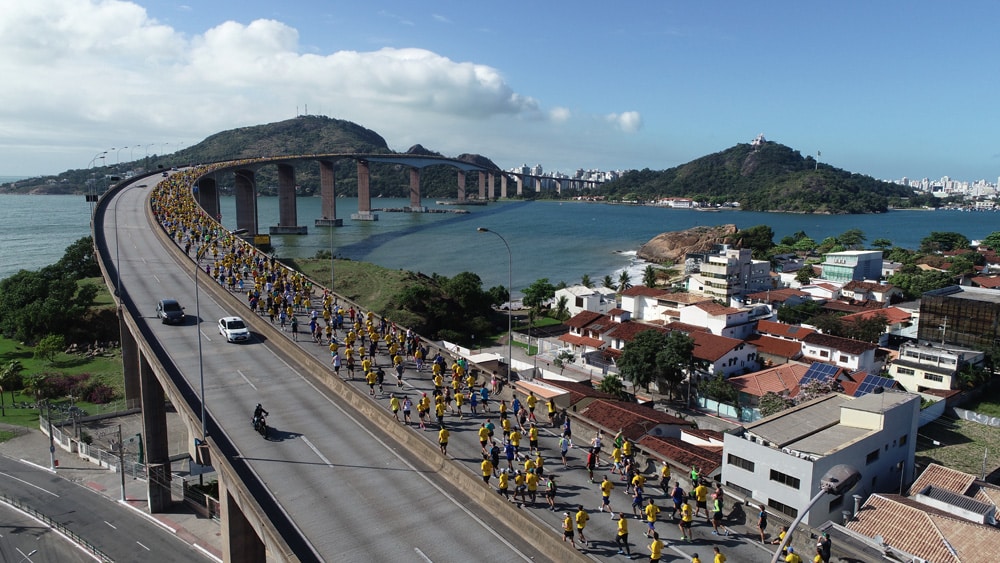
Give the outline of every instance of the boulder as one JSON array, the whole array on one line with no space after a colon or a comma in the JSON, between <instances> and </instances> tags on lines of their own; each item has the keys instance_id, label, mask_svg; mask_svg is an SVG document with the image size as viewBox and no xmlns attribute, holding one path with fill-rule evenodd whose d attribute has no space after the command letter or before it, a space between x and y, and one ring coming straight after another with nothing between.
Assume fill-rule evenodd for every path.
<instances>
[{"instance_id":1,"label":"boulder","mask_svg":"<svg viewBox=\"0 0 1000 563\"><path fill-rule=\"evenodd\" d=\"M732 244L738 230L736 224L727 224L716 226L700 226L680 231L666 232L658 235L640 247L637 253L637 257L644 260L657 263L671 262L676 263L683 262L687 253L694 252L707 252L712 250L714 245L727 243Z\"/></svg>"}]
</instances>

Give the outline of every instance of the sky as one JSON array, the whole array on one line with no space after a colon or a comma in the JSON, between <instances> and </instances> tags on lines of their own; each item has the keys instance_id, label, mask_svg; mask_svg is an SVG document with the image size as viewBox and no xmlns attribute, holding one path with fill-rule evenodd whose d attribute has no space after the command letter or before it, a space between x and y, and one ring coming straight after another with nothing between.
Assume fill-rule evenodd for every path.
<instances>
[{"instance_id":1,"label":"sky","mask_svg":"<svg viewBox=\"0 0 1000 563\"><path fill-rule=\"evenodd\" d=\"M417 143L448 156L478 152L504 168L541 164L545 171L665 169L751 140L759 134L839 168L884 179L917 178L997 181L1000 170L999 2L881 1L803 2L799 0L756 1L570 0L483 2L454 1L222 0L189 3L155 0L0 0L0 175L44 175L172 152L222 130L286 120L305 113L349 120L380 133L392 150L403 151Z\"/></svg>"}]
</instances>

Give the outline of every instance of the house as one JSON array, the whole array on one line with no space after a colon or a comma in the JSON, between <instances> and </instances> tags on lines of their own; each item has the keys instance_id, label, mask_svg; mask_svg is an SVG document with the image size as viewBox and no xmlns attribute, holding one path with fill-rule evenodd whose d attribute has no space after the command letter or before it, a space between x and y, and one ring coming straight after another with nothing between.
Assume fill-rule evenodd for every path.
<instances>
[{"instance_id":1,"label":"house","mask_svg":"<svg viewBox=\"0 0 1000 563\"><path fill-rule=\"evenodd\" d=\"M850 250L852 251L833 252L825 254L821 265L823 279L834 282L847 282L853 280L875 280L880 279L882 272L882 251L866 251Z\"/></svg>"},{"instance_id":2,"label":"house","mask_svg":"<svg viewBox=\"0 0 1000 563\"><path fill-rule=\"evenodd\" d=\"M794 397L798 392L799 382L808 369L808 365L796 363L790 363L739 376L730 377L729 381L739 392L738 402L741 406L755 411L759 403L759 399L769 392L788 397ZM760 418L757 412L757 416L741 418L752 420Z\"/></svg>"},{"instance_id":3,"label":"house","mask_svg":"<svg viewBox=\"0 0 1000 563\"><path fill-rule=\"evenodd\" d=\"M980 365L985 361L985 352L951 346L942 346L929 343L909 342L900 345L899 356L889 365L889 374L910 392L923 392L929 389L946 390L959 388L959 373L968 368Z\"/></svg>"},{"instance_id":4,"label":"house","mask_svg":"<svg viewBox=\"0 0 1000 563\"><path fill-rule=\"evenodd\" d=\"M617 306L615 289L600 287L590 288L583 285L575 285L556 290L554 296L555 302L559 302L562 297L566 298L568 313L572 316L584 311L596 312L605 314Z\"/></svg>"},{"instance_id":5,"label":"house","mask_svg":"<svg viewBox=\"0 0 1000 563\"><path fill-rule=\"evenodd\" d=\"M742 340L754 332L754 324L750 317L750 310L726 306L710 301L695 304L680 311L680 322L706 328L713 334Z\"/></svg>"},{"instance_id":6,"label":"house","mask_svg":"<svg viewBox=\"0 0 1000 563\"><path fill-rule=\"evenodd\" d=\"M798 289L810 295L813 299L822 300L834 300L840 298L840 290L841 286L837 284L826 282L817 282L815 283L803 285Z\"/></svg>"},{"instance_id":7,"label":"house","mask_svg":"<svg viewBox=\"0 0 1000 563\"><path fill-rule=\"evenodd\" d=\"M608 315L589 311L584 311L572 317L564 323L570 329L567 333L560 336L558 340L569 346L573 354L582 355L586 353L603 349L607 344L603 339L605 333L615 327L618 323L614 322Z\"/></svg>"},{"instance_id":8,"label":"house","mask_svg":"<svg viewBox=\"0 0 1000 563\"><path fill-rule=\"evenodd\" d=\"M903 264L899 262L887 261L883 260L881 275L881 279L887 279L899 272L903 265Z\"/></svg>"},{"instance_id":9,"label":"house","mask_svg":"<svg viewBox=\"0 0 1000 563\"><path fill-rule=\"evenodd\" d=\"M635 442L645 435L661 437L679 438L683 428L690 427L691 423L650 407L632 403L599 399L591 402L585 407L578 410L579 416L596 429L605 433L609 439L621 430L624 436Z\"/></svg>"},{"instance_id":10,"label":"house","mask_svg":"<svg viewBox=\"0 0 1000 563\"><path fill-rule=\"evenodd\" d=\"M802 356L802 346L801 342L793 340L788 340L760 334L754 334L746 338L745 342L756 346L759 359L764 366L770 366L783 364L800 359Z\"/></svg>"},{"instance_id":11,"label":"house","mask_svg":"<svg viewBox=\"0 0 1000 563\"><path fill-rule=\"evenodd\" d=\"M899 490L899 483L913 473L920 403L919 396L905 392L869 393L856 399L834 393L805 402L727 433L724 440L722 479L726 487L790 518L795 518L820 489L820 481L831 468L843 463L861 472L862 480L851 491L814 505L803 521L814 527L829 520L839 520L841 510L851 508L851 495Z\"/></svg>"},{"instance_id":12,"label":"house","mask_svg":"<svg viewBox=\"0 0 1000 563\"><path fill-rule=\"evenodd\" d=\"M797 325L790 325L790 324L766 320L760 320L757 324L757 333L787 340L792 340L800 342L807 336L816 332L815 330Z\"/></svg>"},{"instance_id":13,"label":"house","mask_svg":"<svg viewBox=\"0 0 1000 563\"><path fill-rule=\"evenodd\" d=\"M872 373L879 373L882 366L876 356L877 345L862 341L815 332L803 338L802 354L805 359L815 361L826 362L855 371L862 370Z\"/></svg>"},{"instance_id":14,"label":"house","mask_svg":"<svg viewBox=\"0 0 1000 563\"><path fill-rule=\"evenodd\" d=\"M750 249L734 249L721 244L717 252L701 255L694 259L695 264L687 281L687 288L690 292L702 294L727 304L735 297L742 298L749 293L761 291L773 287L769 261L753 260Z\"/></svg>"},{"instance_id":15,"label":"house","mask_svg":"<svg viewBox=\"0 0 1000 563\"><path fill-rule=\"evenodd\" d=\"M645 286L632 286L621 293L621 308L631 312L632 318L636 320L658 320L662 318L664 306L660 303L659 299L670 294L667 290L654 288L650 288Z\"/></svg>"},{"instance_id":16,"label":"house","mask_svg":"<svg viewBox=\"0 0 1000 563\"><path fill-rule=\"evenodd\" d=\"M740 340L703 332L693 332L688 334L694 341L693 357L700 362L705 373L710 377L721 372L725 377L750 371L756 371L759 367L759 363L756 346Z\"/></svg>"},{"instance_id":17,"label":"house","mask_svg":"<svg viewBox=\"0 0 1000 563\"><path fill-rule=\"evenodd\" d=\"M792 306L798 305L812 299L812 296L805 292L798 289L788 288L781 288L777 289L771 289L761 292L752 293L747 295L746 300L746 304L763 304L768 305L771 309L776 311L780 307L785 305Z\"/></svg>"},{"instance_id":18,"label":"house","mask_svg":"<svg viewBox=\"0 0 1000 563\"><path fill-rule=\"evenodd\" d=\"M902 290L890 284L883 284L876 282L869 282L865 281L851 280L845 284L841 289L841 296L844 298L859 301L874 301L886 305L892 300L901 298L903 294Z\"/></svg>"},{"instance_id":19,"label":"house","mask_svg":"<svg viewBox=\"0 0 1000 563\"><path fill-rule=\"evenodd\" d=\"M851 323L868 320L881 316L884 320L886 324L884 332L879 341L879 345L887 345L890 335L895 334L901 334L907 329L912 326L912 315L910 311L897 307L888 307L881 309L867 309L863 311L846 315L840 318L841 323Z\"/></svg>"},{"instance_id":20,"label":"house","mask_svg":"<svg viewBox=\"0 0 1000 563\"><path fill-rule=\"evenodd\" d=\"M993 276L979 275L969 279L969 281L973 287L977 287L994 290L1000 289L1000 276Z\"/></svg>"}]
</instances>

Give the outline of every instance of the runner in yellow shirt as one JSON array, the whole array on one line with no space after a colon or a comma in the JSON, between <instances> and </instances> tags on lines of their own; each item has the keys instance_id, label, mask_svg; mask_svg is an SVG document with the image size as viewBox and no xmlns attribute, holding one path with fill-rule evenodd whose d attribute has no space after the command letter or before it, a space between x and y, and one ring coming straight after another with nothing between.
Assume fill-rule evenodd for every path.
<instances>
[{"instance_id":1,"label":"runner in yellow shirt","mask_svg":"<svg viewBox=\"0 0 1000 563\"><path fill-rule=\"evenodd\" d=\"M631 559L630 546L628 540L628 519L624 513L619 513L619 518L617 526L617 532L615 542L619 547L618 554L625 554Z\"/></svg>"},{"instance_id":2,"label":"runner in yellow shirt","mask_svg":"<svg viewBox=\"0 0 1000 563\"><path fill-rule=\"evenodd\" d=\"M659 562L662 556L662 552L664 544L659 538L658 533L654 532L653 535L653 540L649 546L650 552L650 562L653 563Z\"/></svg>"},{"instance_id":3,"label":"runner in yellow shirt","mask_svg":"<svg viewBox=\"0 0 1000 563\"><path fill-rule=\"evenodd\" d=\"M440 449L443 454L447 455L447 448L450 434L448 430L442 425L439 431L439 443Z\"/></svg>"},{"instance_id":4,"label":"runner in yellow shirt","mask_svg":"<svg viewBox=\"0 0 1000 563\"><path fill-rule=\"evenodd\" d=\"M584 529L589 519L589 516L581 504L579 505L575 518L577 527L577 531L584 546L587 547L589 543L584 534Z\"/></svg>"},{"instance_id":5,"label":"runner in yellow shirt","mask_svg":"<svg viewBox=\"0 0 1000 563\"><path fill-rule=\"evenodd\" d=\"M481 470L484 483L489 484L490 477L494 474L494 467L487 454L484 453L482 457L483 457L481 464Z\"/></svg>"}]
</instances>

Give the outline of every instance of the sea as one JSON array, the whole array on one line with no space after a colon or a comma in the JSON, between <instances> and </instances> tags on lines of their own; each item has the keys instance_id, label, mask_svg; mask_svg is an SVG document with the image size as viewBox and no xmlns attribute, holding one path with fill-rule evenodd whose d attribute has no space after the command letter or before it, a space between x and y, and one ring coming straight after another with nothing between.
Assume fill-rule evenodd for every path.
<instances>
[{"instance_id":1,"label":"sea","mask_svg":"<svg viewBox=\"0 0 1000 563\"><path fill-rule=\"evenodd\" d=\"M597 284L608 274L616 281L621 271L629 271L633 283L640 284L645 264L636 258L636 249L660 233L704 225L734 224L741 229L763 224L771 226L777 240L800 231L817 241L857 227L870 242L878 238L890 239L895 246L913 249L931 232L958 232L975 241L1000 229L1000 214L991 212L903 210L871 215L814 215L723 210L710 212L653 207L565 201L513 201L461 207L423 201L429 208L443 213L413 213L377 211L378 221L356 221L349 218L357 209L357 198L337 198L337 216L343 219L342 227L313 227L314 218L320 217L320 198L297 198L297 222L308 227L308 235L271 236L277 257L313 257L320 251L331 251L339 258L371 262L389 268L450 276L467 271L479 274L485 288L508 285L508 257L514 296L535 281L545 277L552 283L577 284L586 273ZM35 270L58 261L71 243L90 234L91 207L82 195L0 195L0 280L22 269ZM277 197L260 197L257 205L261 231L278 222ZM223 196L221 203L222 223L235 230L235 199ZM372 198L373 209L401 209L409 204L406 199ZM468 213L453 213L458 208Z\"/></svg>"}]
</instances>

